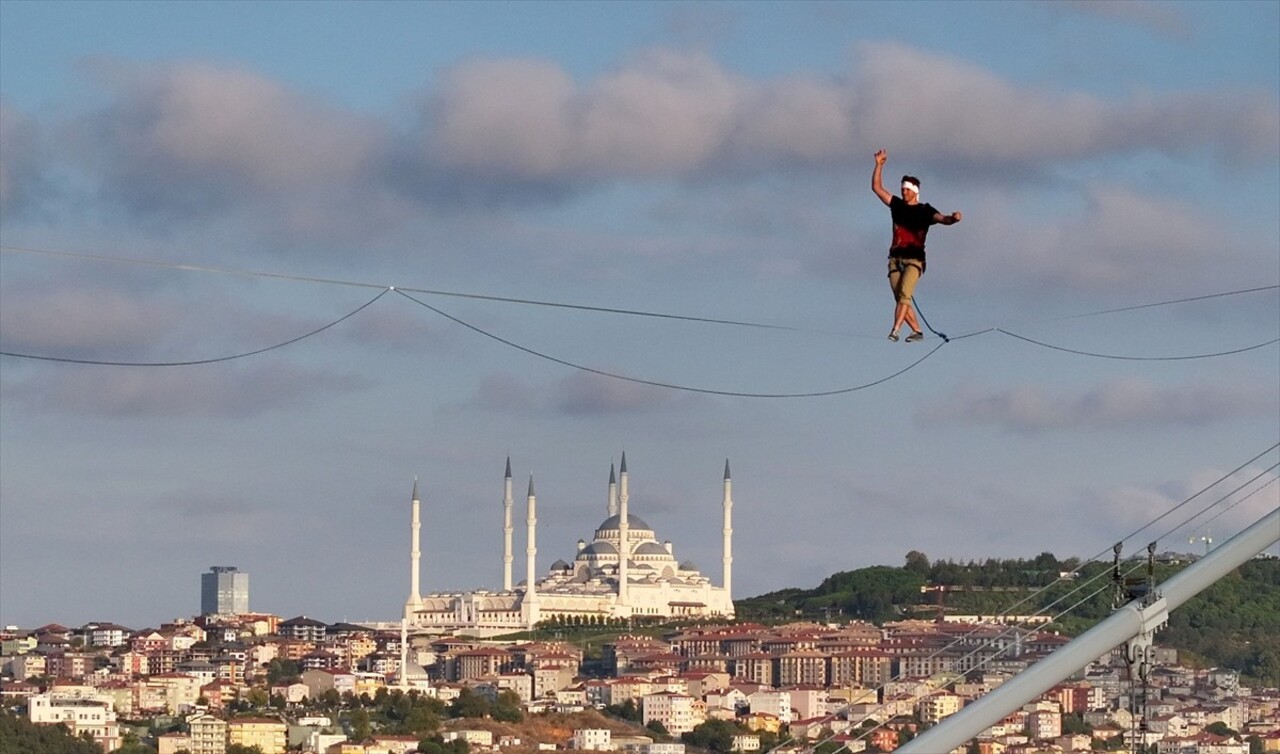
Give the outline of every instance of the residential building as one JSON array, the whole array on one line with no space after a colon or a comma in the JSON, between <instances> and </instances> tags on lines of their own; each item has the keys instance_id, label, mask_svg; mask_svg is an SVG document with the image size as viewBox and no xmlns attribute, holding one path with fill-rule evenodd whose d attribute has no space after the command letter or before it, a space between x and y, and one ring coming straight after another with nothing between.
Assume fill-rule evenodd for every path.
<instances>
[{"instance_id":1,"label":"residential building","mask_svg":"<svg viewBox=\"0 0 1280 754\"><path fill-rule=\"evenodd\" d=\"M187 718L188 734L190 738L189 751L193 754L224 754L227 741L227 723L221 719L207 713L200 713Z\"/></svg>"},{"instance_id":2,"label":"residential building","mask_svg":"<svg viewBox=\"0 0 1280 754\"><path fill-rule=\"evenodd\" d=\"M36 725L64 724L73 735L87 734L107 752L113 751L120 746L120 731L115 712L109 699L98 694L96 690L85 687L55 687L47 693L29 696L27 703L29 720Z\"/></svg>"},{"instance_id":3,"label":"residential building","mask_svg":"<svg viewBox=\"0 0 1280 754\"><path fill-rule=\"evenodd\" d=\"M793 719L790 694L782 691L758 691L748 696L749 709L751 713L762 713L771 715L777 718L782 725L789 725Z\"/></svg>"},{"instance_id":4,"label":"residential building","mask_svg":"<svg viewBox=\"0 0 1280 754\"><path fill-rule=\"evenodd\" d=\"M287 725L278 719L249 717L251 718L235 718L227 721L227 745L237 744L248 747L257 746L261 749L263 754L282 754L286 751L287 733Z\"/></svg>"},{"instance_id":5,"label":"residential building","mask_svg":"<svg viewBox=\"0 0 1280 754\"><path fill-rule=\"evenodd\" d=\"M692 730L705 721L705 705L701 705L692 696L671 692L661 692L644 696L642 703L642 719L645 725L657 721L673 736L679 736Z\"/></svg>"},{"instance_id":6,"label":"residential building","mask_svg":"<svg viewBox=\"0 0 1280 754\"><path fill-rule=\"evenodd\" d=\"M568 747L577 750L589 750L608 751L613 749L611 738L611 731L607 729L575 729Z\"/></svg>"}]
</instances>

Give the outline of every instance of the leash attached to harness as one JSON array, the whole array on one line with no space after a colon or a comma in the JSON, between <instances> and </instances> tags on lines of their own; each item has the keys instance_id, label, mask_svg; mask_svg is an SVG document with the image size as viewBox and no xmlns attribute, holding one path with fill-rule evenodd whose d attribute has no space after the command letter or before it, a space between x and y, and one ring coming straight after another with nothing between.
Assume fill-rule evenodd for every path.
<instances>
[{"instance_id":1,"label":"leash attached to harness","mask_svg":"<svg viewBox=\"0 0 1280 754\"><path fill-rule=\"evenodd\" d=\"M917 298L913 295L912 302L924 325L933 333L944 341L949 343L949 339L947 335L941 332L936 331L929 323L919 306Z\"/></svg>"}]
</instances>

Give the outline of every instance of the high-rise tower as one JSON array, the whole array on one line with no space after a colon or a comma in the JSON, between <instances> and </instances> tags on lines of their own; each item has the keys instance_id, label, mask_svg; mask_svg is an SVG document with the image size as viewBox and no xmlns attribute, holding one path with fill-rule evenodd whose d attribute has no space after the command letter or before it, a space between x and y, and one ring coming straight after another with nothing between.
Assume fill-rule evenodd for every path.
<instances>
[{"instance_id":1,"label":"high-rise tower","mask_svg":"<svg viewBox=\"0 0 1280 754\"><path fill-rule=\"evenodd\" d=\"M249 613L249 575L234 566L211 566L209 572L201 575L201 613L205 615L229 615Z\"/></svg>"}]
</instances>

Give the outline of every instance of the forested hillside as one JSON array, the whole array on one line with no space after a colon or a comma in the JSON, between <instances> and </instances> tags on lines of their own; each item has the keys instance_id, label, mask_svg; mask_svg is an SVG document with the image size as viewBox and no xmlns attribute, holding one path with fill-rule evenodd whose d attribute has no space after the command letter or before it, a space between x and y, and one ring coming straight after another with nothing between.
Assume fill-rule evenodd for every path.
<instances>
[{"instance_id":1,"label":"forested hillside","mask_svg":"<svg viewBox=\"0 0 1280 754\"><path fill-rule=\"evenodd\" d=\"M0 709L0 754L101 754L101 748L93 741L75 737L63 725L34 725L25 716L20 716L7 709Z\"/></svg>"},{"instance_id":2,"label":"forested hillside","mask_svg":"<svg viewBox=\"0 0 1280 754\"><path fill-rule=\"evenodd\" d=\"M1094 562L1081 565L1077 559L1059 560L1048 552L1033 559L931 562L923 553L912 551L902 567L876 566L833 574L814 589L791 588L735 602L739 619L761 621L862 619L878 623L912 617L929 618L942 614L1045 614L1057 616L1052 628L1075 636L1112 612L1115 594L1111 563ZM1191 660L1231 668L1268 685L1280 685L1280 558L1254 559L1171 614L1169 626L1157 636L1157 642L1190 653ZM1162 582L1189 564L1187 558L1155 564L1154 582ZM1146 577L1145 560L1129 560L1121 563L1121 571L1133 580Z\"/></svg>"}]
</instances>

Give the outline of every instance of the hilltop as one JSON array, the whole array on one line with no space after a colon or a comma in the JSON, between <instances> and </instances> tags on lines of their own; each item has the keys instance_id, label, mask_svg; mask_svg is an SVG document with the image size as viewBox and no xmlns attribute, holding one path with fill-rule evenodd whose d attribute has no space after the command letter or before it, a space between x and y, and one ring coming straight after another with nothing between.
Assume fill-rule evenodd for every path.
<instances>
[{"instance_id":1,"label":"hilltop","mask_svg":"<svg viewBox=\"0 0 1280 754\"><path fill-rule=\"evenodd\" d=\"M812 589L790 588L734 602L738 619L765 623L800 619L819 620L863 619L878 624L910 617L921 618L950 614L1028 615L1040 612L1057 617L1045 628L1076 636L1111 613L1115 591L1107 587L1112 564L1096 562L1082 564L1075 558L1060 560L1048 552L1031 559L932 562L922 553L911 551L902 567L876 566L835 573ZM1170 614L1169 626L1157 635L1157 642L1191 654L1190 662L1230 668L1269 685L1280 685L1280 559L1259 556ZM1194 556L1167 555L1156 561L1154 579L1159 584L1194 561ZM1097 578L1090 590L1071 595L1081 583ZM1122 570L1143 569L1140 561L1125 561ZM1075 606L1067 615L1057 615L1069 606Z\"/></svg>"}]
</instances>

